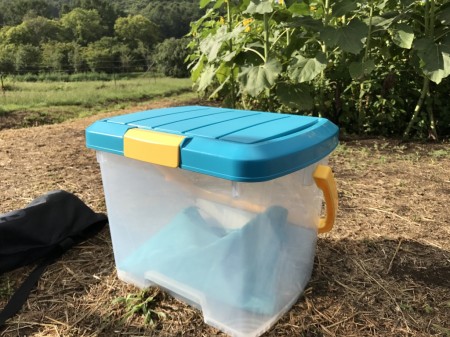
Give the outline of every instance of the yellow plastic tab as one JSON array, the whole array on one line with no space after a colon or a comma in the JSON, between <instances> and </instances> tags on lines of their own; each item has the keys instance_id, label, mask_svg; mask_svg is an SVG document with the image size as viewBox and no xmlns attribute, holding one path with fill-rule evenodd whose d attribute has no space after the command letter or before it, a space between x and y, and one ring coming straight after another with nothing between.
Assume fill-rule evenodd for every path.
<instances>
[{"instance_id":1,"label":"yellow plastic tab","mask_svg":"<svg viewBox=\"0 0 450 337\"><path fill-rule=\"evenodd\" d=\"M179 166L180 160L180 145L185 137L183 136L134 128L127 131L124 136L124 156L130 158L174 168Z\"/></svg>"},{"instance_id":2,"label":"yellow plastic tab","mask_svg":"<svg viewBox=\"0 0 450 337\"><path fill-rule=\"evenodd\" d=\"M319 223L318 232L323 233L327 232L331 230L334 224L336 218L338 206L338 198L337 189L333 174L331 168L328 166L322 165L318 165L313 175L315 181L317 186L321 189L324 195L325 202L326 208L326 214L325 218L321 218Z\"/></svg>"}]
</instances>

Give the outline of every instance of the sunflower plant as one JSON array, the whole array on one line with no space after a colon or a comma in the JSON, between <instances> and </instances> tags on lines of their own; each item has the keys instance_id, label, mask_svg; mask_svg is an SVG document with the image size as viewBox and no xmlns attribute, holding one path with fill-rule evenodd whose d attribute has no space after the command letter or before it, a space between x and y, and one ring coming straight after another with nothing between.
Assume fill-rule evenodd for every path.
<instances>
[{"instance_id":1,"label":"sunflower plant","mask_svg":"<svg viewBox=\"0 0 450 337\"><path fill-rule=\"evenodd\" d=\"M309 113L329 118L340 124L349 132L408 135L413 131L420 132L426 128L437 137L437 128L445 129L445 121L450 119L448 110L441 103L449 84L445 80L450 74L450 3L443 0L371 0L367 1L343 0L200 0L200 6L207 9L205 15L191 25L191 54L189 58L191 75L197 89L211 98L220 99L228 106L262 110ZM438 111L436 119L434 108Z\"/></svg>"}]
</instances>

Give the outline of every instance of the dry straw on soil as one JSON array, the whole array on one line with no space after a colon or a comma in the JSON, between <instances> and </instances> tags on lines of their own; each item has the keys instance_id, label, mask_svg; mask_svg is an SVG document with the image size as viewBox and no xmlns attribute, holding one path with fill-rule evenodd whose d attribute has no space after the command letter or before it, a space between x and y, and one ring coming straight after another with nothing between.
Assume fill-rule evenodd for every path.
<instances>
[{"instance_id":1,"label":"dry straw on soil","mask_svg":"<svg viewBox=\"0 0 450 337\"><path fill-rule=\"evenodd\" d=\"M344 142L331 157L339 189L340 203L339 217L333 232L319 238L313 276L304 294L295 305L265 336L450 336L450 214L448 210L450 198L450 149L448 144L403 144L382 140ZM0 336L210 336L223 334L203 323L201 313L157 289L151 290L155 296L154 309L166 314L166 319L157 319L154 326L144 325L142 317L136 316L128 320L123 319L124 307L112 301L131 293L137 293L137 289L121 282L116 277L109 233L106 228L100 235L73 249L48 269L19 315L10 320ZM84 147L84 128L103 115L49 126L0 131L0 169L2 188L0 195L0 213L23 207L34 198L50 190L63 189L73 192L97 211L105 211L103 192L95 154ZM29 270L25 268L0 277L0 307L4 304L9 294ZM172 105L169 99L139 109Z\"/></svg>"}]
</instances>

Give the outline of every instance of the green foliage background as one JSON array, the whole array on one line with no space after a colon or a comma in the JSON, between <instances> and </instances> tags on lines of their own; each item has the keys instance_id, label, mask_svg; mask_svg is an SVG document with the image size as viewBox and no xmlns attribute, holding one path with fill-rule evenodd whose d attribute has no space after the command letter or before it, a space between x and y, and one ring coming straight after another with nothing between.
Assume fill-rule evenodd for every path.
<instances>
[{"instance_id":1,"label":"green foliage background","mask_svg":"<svg viewBox=\"0 0 450 337\"><path fill-rule=\"evenodd\" d=\"M200 5L208 9L205 15L192 25L191 61L192 77L198 90L211 98L223 99L226 104L233 107L296 113L300 112L327 117L341 126L344 132L362 134L430 138L450 135L449 86L450 62L450 2L441 0L402 1L380 0L363 1L349 0L330 1L326 0L201 0Z\"/></svg>"},{"instance_id":2,"label":"green foliage background","mask_svg":"<svg viewBox=\"0 0 450 337\"><path fill-rule=\"evenodd\" d=\"M450 135L450 2L445 0L335 0L114 0L0 0L0 84L4 91L4 77L21 75L25 78L55 78L59 76L39 76L43 73L53 74L159 72L167 76L180 77L188 76L187 63L196 89L207 97L219 100L228 107L308 114L326 117L339 125L345 134L396 136L438 139Z\"/></svg>"},{"instance_id":3,"label":"green foliage background","mask_svg":"<svg viewBox=\"0 0 450 337\"><path fill-rule=\"evenodd\" d=\"M160 43L168 39L180 39L189 32L190 22L199 18L205 13L198 5L197 0L177 0L173 1L153 0L114 1L102 0L0 0L0 75L48 72L58 72L73 73L90 71L111 73L116 72L154 71L161 68L161 64L156 64L154 52ZM165 51L174 54L180 54L176 49L185 44L184 40L165 45ZM176 66L187 68L182 58ZM166 50L173 47L171 52Z\"/></svg>"}]
</instances>

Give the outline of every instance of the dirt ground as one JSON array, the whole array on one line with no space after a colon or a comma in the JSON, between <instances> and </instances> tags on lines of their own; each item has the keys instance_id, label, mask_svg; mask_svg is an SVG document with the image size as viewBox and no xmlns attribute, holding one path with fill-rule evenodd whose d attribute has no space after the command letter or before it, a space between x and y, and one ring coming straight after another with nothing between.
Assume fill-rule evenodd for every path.
<instances>
[{"instance_id":1,"label":"dirt ground","mask_svg":"<svg viewBox=\"0 0 450 337\"><path fill-rule=\"evenodd\" d=\"M450 144L401 143L397 141L379 139L373 140L343 141L330 158L340 192L338 219L331 233L319 236L313 274L304 294L265 336L450 336ZM0 331L0 336L221 336L225 335L203 323L201 312L178 301L158 289L150 290L155 297L153 310L165 313L165 318L155 318L153 325L145 325L142 316L123 317L126 309L114 299L137 293L137 289L118 280L116 276L109 233L107 227L100 235L74 248L47 270L21 312ZM0 131L0 214L23 207L34 198L51 190L62 189L75 193L96 211L106 212L100 174L94 151L84 148L84 129L94 121L105 116L128 112L123 110L60 124ZM31 268L23 268L0 277L0 308L4 305L9 295ZM171 98L139 106L140 110L173 105Z\"/></svg>"}]
</instances>

